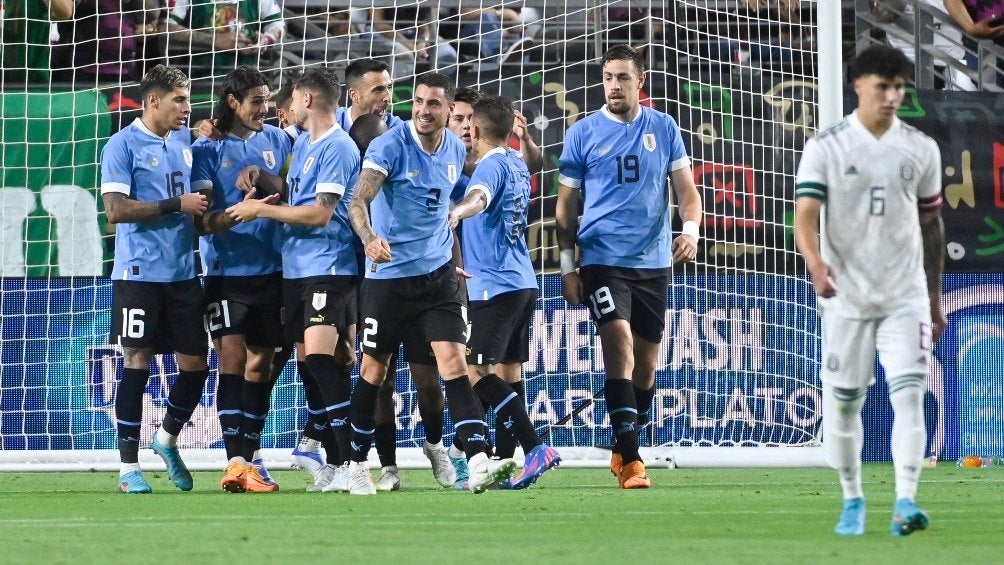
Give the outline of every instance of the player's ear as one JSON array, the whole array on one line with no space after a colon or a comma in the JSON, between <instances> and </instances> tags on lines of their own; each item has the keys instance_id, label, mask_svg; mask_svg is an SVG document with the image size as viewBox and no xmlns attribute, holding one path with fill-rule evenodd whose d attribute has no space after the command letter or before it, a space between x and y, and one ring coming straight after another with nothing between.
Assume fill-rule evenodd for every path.
<instances>
[{"instance_id":1,"label":"player's ear","mask_svg":"<svg viewBox=\"0 0 1004 565\"><path fill-rule=\"evenodd\" d=\"M239 100L231 93L227 95L227 104L231 109L236 111L240 104Z\"/></svg>"},{"instance_id":2,"label":"player's ear","mask_svg":"<svg viewBox=\"0 0 1004 565\"><path fill-rule=\"evenodd\" d=\"M643 72L641 72L639 76L639 89L644 88L647 76L647 73Z\"/></svg>"},{"instance_id":3,"label":"player's ear","mask_svg":"<svg viewBox=\"0 0 1004 565\"><path fill-rule=\"evenodd\" d=\"M155 109L159 107L160 95L155 92L151 92L147 94L145 102L145 106L151 109Z\"/></svg>"}]
</instances>

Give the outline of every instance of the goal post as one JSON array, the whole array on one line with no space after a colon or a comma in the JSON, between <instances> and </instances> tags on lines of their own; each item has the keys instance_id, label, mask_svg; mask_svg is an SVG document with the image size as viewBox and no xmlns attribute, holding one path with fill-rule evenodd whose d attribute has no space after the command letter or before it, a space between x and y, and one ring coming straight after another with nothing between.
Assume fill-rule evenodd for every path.
<instances>
[{"instance_id":1,"label":"goal post","mask_svg":"<svg viewBox=\"0 0 1004 565\"><path fill-rule=\"evenodd\" d=\"M286 29L280 43L261 52L258 62L277 88L305 68L324 64L341 72L350 60L371 55L392 61L395 71L393 111L409 118L414 73L437 68L454 74L459 84L511 97L526 117L546 159L543 173L534 176L528 239L541 293L531 324L530 360L525 365L527 410L536 427L561 452L565 465L606 466L611 442L602 390L604 375L599 341L585 307L570 308L562 299L554 221L558 161L566 128L604 104L598 60L607 45L629 42L646 51L649 68L643 96L645 103L672 115L680 125L706 207L697 263L674 268L668 298L666 332L659 354L652 422L641 435L643 457L653 466L754 466L823 465L820 443L819 335L814 295L791 239L795 172L801 147L821 123L840 116L841 82L839 3L803 1L800 14L787 14L776 1L751 12L742 1L491 1L287 0L282 3ZM111 241L98 190L100 149L110 135L140 115L137 74L145 61L167 60L192 65L194 119L207 117L226 68L215 63L196 35L158 34L131 0L122 0L122 13L132 18L130 71L115 79L86 75L78 55L90 47L61 38L71 56L53 56L47 80L5 77L0 107L4 135L0 213L4 236L0 253L2 323L0 369L0 470L117 469L114 392L122 360L121 350L106 343L109 322ZM286 464L305 421L304 396L292 362L277 383L262 440L266 461L278 468ZM216 359L210 358L211 374L196 414L179 439L192 469L219 469L225 463L215 405ZM406 366L398 366L395 403L401 466L428 466L420 450L425 435ZM146 441L161 419L177 368L170 356L156 357L144 398L143 437ZM373 33L373 14L397 20L391 47ZM427 30L437 39L418 55L407 47ZM142 463L156 469L160 463L143 449ZM251 40L257 26L235 26Z\"/></svg>"}]
</instances>

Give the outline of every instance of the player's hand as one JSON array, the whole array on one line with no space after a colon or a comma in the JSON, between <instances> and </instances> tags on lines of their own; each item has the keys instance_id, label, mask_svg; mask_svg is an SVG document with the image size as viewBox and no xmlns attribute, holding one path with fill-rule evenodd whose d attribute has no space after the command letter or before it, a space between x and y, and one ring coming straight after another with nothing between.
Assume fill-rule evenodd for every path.
<instances>
[{"instance_id":1,"label":"player's hand","mask_svg":"<svg viewBox=\"0 0 1004 565\"><path fill-rule=\"evenodd\" d=\"M832 267L821 261L817 265L809 267L811 277L816 294L820 297L825 298L831 298L837 294L837 289L835 281L836 274Z\"/></svg>"},{"instance_id":2,"label":"player's hand","mask_svg":"<svg viewBox=\"0 0 1004 565\"><path fill-rule=\"evenodd\" d=\"M388 242L384 239L377 236L364 246L365 255L375 263L384 263L389 262L392 258L390 247Z\"/></svg>"},{"instance_id":3,"label":"player's hand","mask_svg":"<svg viewBox=\"0 0 1004 565\"><path fill-rule=\"evenodd\" d=\"M227 216L236 223L252 221L258 218L262 206L268 205L267 199L259 200L253 199L256 191L253 189L247 193L242 201L227 208L225 212Z\"/></svg>"},{"instance_id":4,"label":"player's hand","mask_svg":"<svg viewBox=\"0 0 1004 565\"><path fill-rule=\"evenodd\" d=\"M252 165L245 168L239 172L236 178L235 185L239 190L248 192L254 190L261 172L260 167Z\"/></svg>"},{"instance_id":5,"label":"player's hand","mask_svg":"<svg viewBox=\"0 0 1004 565\"><path fill-rule=\"evenodd\" d=\"M932 321L932 342L937 342L943 334L947 326L947 319L942 309L940 301L940 296L936 295L930 297L930 309Z\"/></svg>"},{"instance_id":6,"label":"player's hand","mask_svg":"<svg viewBox=\"0 0 1004 565\"><path fill-rule=\"evenodd\" d=\"M460 280L464 280L473 278L473 275L469 273L460 267L455 267L456 275Z\"/></svg>"},{"instance_id":7,"label":"player's hand","mask_svg":"<svg viewBox=\"0 0 1004 565\"><path fill-rule=\"evenodd\" d=\"M180 196L181 206L180 211L185 214L196 216L202 215L208 208L209 203L208 199L204 194L196 192L197 193L187 193Z\"/></svg>"},{"instance_id":8,"label":"player's hand","mask_svg":"<svg viewBox=\"0 0 1004 565\"><path fill-rule=\"evenodd\" d=\"M518 139L523 140L528 134L528 122L526 117L520 112L516 110L512 132Z\"/></svg>"},{"instance_id":9,"label":"player's hand","mask_svg":"<svg viewBox=\"0 0 1004 565\"><path fill-rule=\"evenodd\" d=\"M562 276L562 294L568 304L574 306L582 304L582 282L580 276L576 271Z\"/></svg>"},{"instance_id":10,"label":"player's hand","mask_svg":"<svg viewBox=\"0 0 1004 565\"><path fill-rule=\"evenodd\" d=\"M460 220L459 216L455 214L456 213L452 209L448 215L448 224L451 229L455 229L458 225Z\"/></svg>"},{"instance_id":11,"label":"player's hand","mask_svg":"<svg viewBox=\"0 0 1004 565\"><path fill-rule=\"evenodd\" d=\"M697 252L697 242L692 236L681 234L674 239L672 244L673 258L673 263L685 263L695 261Z\"/></svg>"},{"instance_id":12,"label":"player's hand","mask_svg":"<svg viewBox=\"0 0 1004 565\"><path fill-rule=\"evenodd\" d=\"M204 119L198 122L198 135L213 140L222 140L224 136L223 132L216 127L217 120L213 119Z\"/></svg>"}]
</instances>

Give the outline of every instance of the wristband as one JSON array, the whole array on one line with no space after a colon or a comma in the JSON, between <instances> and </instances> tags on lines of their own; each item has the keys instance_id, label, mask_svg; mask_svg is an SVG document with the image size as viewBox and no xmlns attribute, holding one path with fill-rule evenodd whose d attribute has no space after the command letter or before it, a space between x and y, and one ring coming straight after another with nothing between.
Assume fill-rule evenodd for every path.
<instances>
[{"instance_id":1,"label":"wristband","mask_svg":"<svg viewBox=\"0 0 1004 565\"><path fill-rule=\"evenodd\" d=\"M164 216L172 213L181 211L181 196L176 196L171 198L161 200L157 202L160 214Z\"/></svg>"},{"instance_id":2,"label":"wristband","mask_svg":"<svg viewBox=\"0 0 1004 565\"><path fill-rule=\"evenodd\" d=\"M695 242L699 242L700 238L700 233L698 223L694 221L685 221L683 224L681 234L693 237L695 240Z\"/></svg>"},{"instance_id":3,"label":"wristband","mask_svg":"<svg viewBox=\"0 0 1004 565\"><path fill-rule=\"evenodd\" d=\"M564 249L559 252L560 271L562 276L576 272L575 261L575 253L574 249Z\"/></svg>"}]
</instances>

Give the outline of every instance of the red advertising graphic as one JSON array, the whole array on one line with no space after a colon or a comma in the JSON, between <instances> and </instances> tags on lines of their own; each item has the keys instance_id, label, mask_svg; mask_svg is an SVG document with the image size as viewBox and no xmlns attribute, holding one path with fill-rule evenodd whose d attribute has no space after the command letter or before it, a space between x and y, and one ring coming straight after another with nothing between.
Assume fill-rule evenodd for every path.
<instances>
[{"instance_id":1,"label":"red advertising graphic","mask_svg":"<svg viewBox=\"0 0 1004 565\"><path fill-rule=\"evenodd\" d=\"M993 144L993 168L994 190L994 200L996 208L1004 208L1004 145L996 141Z\"/></svg>"},{"instance_id":2,"label":"red advertising graphic","mask_svg":"<svg viewBox=\"0 0 1004 565\"><path fill-rule=\"evenodd\" d=\"M722 227L726 229L740 229L759 228L763 222L757 218L759 196L754 169L744 164L728 165L707 163L696 166L694 173L696 185L711 188L714 196L706 207L712 212L705 215L704 224L710 227Z\"/></svg>"}]
</instances>

